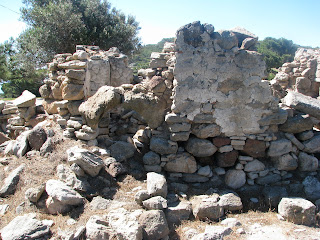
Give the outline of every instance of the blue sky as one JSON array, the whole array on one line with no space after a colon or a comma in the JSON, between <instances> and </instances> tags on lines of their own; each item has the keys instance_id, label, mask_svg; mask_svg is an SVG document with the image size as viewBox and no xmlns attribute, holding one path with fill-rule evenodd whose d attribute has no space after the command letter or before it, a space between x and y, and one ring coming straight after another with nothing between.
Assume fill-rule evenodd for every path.
<instances>
[{"instance_id":1,"label":"blue sky","mask_svg":"<svg viewBox=\"0 0 320 240\"><path fill-rule=\"evenodd\" d=\"M110 0L112 6L121 10L127 15L133 15L140 24L140 37L144 44L156 43L165 37L173 37L178 28L188 23L199 20L203 23L210 23L217 29L230 29L237 26L243 27L257 35L261 40L268 36L277 38L284 37L291 40L296 43L305 46L320 47L320 0L228 0L199 0L195 1L183 0L163 0L159 1L149 0ZM10 36L17 37L22 30L26 27L22 22L18 21L20 15L0 6L0 42L7 40ZM17 12L23 5L21 0L0 0L0 4Z\"/></svg>"}]
</instances>

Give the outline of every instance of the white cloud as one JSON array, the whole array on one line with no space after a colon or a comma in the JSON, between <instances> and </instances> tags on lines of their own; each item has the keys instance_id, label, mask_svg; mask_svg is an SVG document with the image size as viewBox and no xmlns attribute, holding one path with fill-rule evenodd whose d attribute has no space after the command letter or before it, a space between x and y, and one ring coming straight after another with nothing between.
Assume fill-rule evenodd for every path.
<instances>
[{"instance_id":1,"label":"white cloud","mask_svg":"<svg viewBox=\"0 0 320 240\"><path fill-rule=\"evenodd\" d=\"M8 23L0 23L0 33L1 31L0 38L0 43L1 43L7 40L11 37L15 38L18 37L21 32L26 29L27 25L20 21L16 20Z\"/></svg>"}]
</instances>

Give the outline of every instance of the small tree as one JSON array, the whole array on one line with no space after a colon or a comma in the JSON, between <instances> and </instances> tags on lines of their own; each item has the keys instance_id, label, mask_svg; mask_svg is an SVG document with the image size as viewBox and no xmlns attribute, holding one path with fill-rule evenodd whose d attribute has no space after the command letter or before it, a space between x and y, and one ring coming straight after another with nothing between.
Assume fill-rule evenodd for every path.
<instances>
[{"instance_id":1,"label":"small tree","mask_svg":"<svg viewBox=\"0 0 320 240\"><path fill-rule=\"evenodd\" d=\"M140 40L137 36L139 28L138 24L132 16L126 16L121 12L111 7L110 3L105 0L24 0L25 7L21 9L22 14L22 18L30 27L20 38L23 43L28 46L28 52L36 52L40 60L44 62L55 53L74 52L76 44L93 45L97 45L106 50L112 47L117 47L122 51L129 54L140 46Z\"/></svg>"}]
</instances>

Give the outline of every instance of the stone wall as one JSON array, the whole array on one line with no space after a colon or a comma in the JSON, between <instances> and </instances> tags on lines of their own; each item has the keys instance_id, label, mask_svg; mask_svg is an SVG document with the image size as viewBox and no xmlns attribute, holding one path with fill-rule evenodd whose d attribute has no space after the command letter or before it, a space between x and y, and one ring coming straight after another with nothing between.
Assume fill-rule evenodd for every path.
<instances>
[{"instance_id":1,"label":"stone wall","mask_svg":"<svg viewBox=\"0 0 320 240\"><path fill-rule=\"evenodd\" d=\"M282 89L290 89L308 96L315 97L319 97L320 77L320 51L318 48L317 50L311 49L300 48L296 51L294 61L289 63L284 63L275 77L272 81L273 85L277 84L281 86Z\"/></svg>"}]
</instances>

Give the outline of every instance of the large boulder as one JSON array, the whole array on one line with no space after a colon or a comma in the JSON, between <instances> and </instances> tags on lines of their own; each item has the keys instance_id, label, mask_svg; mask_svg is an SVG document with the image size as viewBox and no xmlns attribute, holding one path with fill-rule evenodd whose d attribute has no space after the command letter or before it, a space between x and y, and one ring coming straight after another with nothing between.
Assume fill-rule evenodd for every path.
<instances>
[{"instance_id":1,"label":"large boulder","mask_svg":"<svg viewBox=\"0 0 320 240\"><path fill-rule=\"evenodd\" d=\"M107 112L121 104L121 93L116 88L109 86L103 86L91 97L86 101L81 104L79 108L79 112L85 117L87 123L90 127L95 128L97 127L100 120L105 112Z\"/></svg>"},{"instance_id":2,"label":"large boulder","mask_svg":"<svg viewBox=\"0 0 320 240\"><path fill-rule=\"evenodd\" d=\"M232 188L233 189L237 189L245 185L246 181L246 175L244 171L242 170L234 170L230 169L232 170L228 170L225 176L225 181L226 185Z\"/></svg>"},{"instance_id":3,"label":"large boulder","mask_svg":"<svg viewBox=\"0 0 320 240\"><path fill-rule=\"evenodd\" d=\"M316 217L315 213L316 207L313 203L305 199L301 198L282 198L278 206L278 211L281 216L287 220L292 222L296 224L300 224L310 226L315 224Z\"/></svg>"},{"instance_id":4,"label":"large boulder","mask_svg":"<svg viewBox=\"0 0 320 240\"><path fill-rule=\"evenodd\" d=\"M277 157L288 153L292 151L292 143L290 140L284 139L278 139L280 140L272 141L271 143L268 151L268 155L271 157Z\"/></svg>"},{"instance_id":5,"label":"large boulder","mask_svg":"<svg viewBox=\"0 0 320 240\"><path fill-rule=\"evenodd\" d=\"M175 142L169 141L163 138L156 137L152 137L150 143L150 149L153 151L162 155L167 154L174 154L177 152L178 148L178 144Z\"/></svg>"},{"instance_id":6,"label":"large boulder","mask_svg":"<svg viewBox=\"0 0 320 240\"><path fill-rule=\"evenodd\" d=\"M42 146L46 141L47 139L47 135L45 129L40 126L42 125L38 125L34 127L28 135L28 137L27 138L31 149L34 149L39 151Z\"/></svg>"},{"instance_id":7,"label":"large boulder","mask_svg":"<svg viewBox=\"0 0 320 240\"><path fill-rule=\"evenodd\" d=\"M305 115L299 114L295 116L287 119L287 120L284 124L280 125L279 126L279 130L284 132L291 133L298 133L306 131L312 129L315 123L309 115Z\"/></svg>"},{"instance_id":8,"label":"large boulder","mask_svg":"<svg viewBox=\"0 0 320 240\"><path fill-rule=\"evenodd\" d=\"M118 141L111 145L110 148L111 156L118 160L120 162L121 162L134 156L135 150L134 146L128 142Z\"/></svg>"},{"instance_id":9,"label":"large boulder","mask_svg":"<svg viewBox=\"0 0 320 240\"><path fill-rule=\"evenodd\" d=\"M20 96L13 101L13 104L18 107L21 108L34 106L36 101L36 96L34 94L27 90L25 90Z\"/></svg>"}]
</instances>

